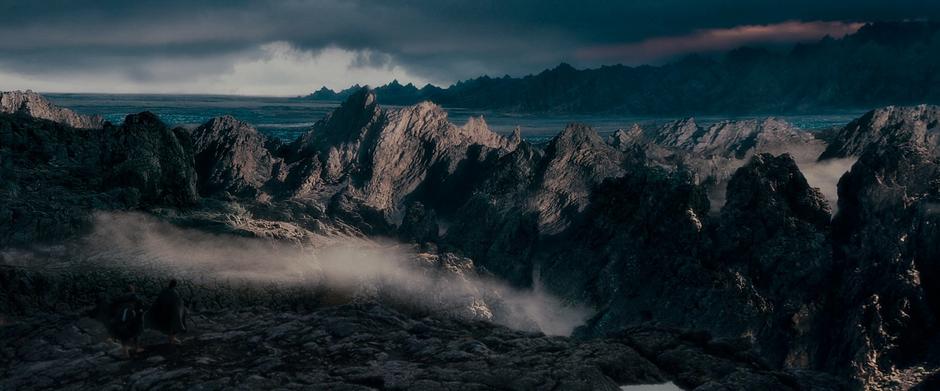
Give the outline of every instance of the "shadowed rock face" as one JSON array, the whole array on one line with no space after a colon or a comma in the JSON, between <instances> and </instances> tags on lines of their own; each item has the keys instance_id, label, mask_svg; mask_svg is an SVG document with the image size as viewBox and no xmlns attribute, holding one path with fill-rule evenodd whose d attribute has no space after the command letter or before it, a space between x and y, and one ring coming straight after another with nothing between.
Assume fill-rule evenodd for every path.
<instances>
[{"instance_id":1,"label":"shadowed rock face","mask_svg":"<svg viewBox=\"0 0 940 391\"><path fill-rule=\"evenodd\" d=\"M268 148L276 146L252 126L228 115L212 119L194 130L192 136L195 153L195 161L200 193L208 195L224 191L236 196L254 197L259 195L265 185L271 180L275 170L282 160L273 156Z\"/></svg>"},{"instance_id":2,"label":"shadowed rock face","mask_svg":"<svg viewBox=\"0 0 940 391\"><path fill-rule=\"evenodd\" d=\"M0 113L0 154L2 185L0 196L0 243L21 245L63 239L81 232L90 224L90 213L96 209L120 209L162 205L183 206L197 202L196 175L193 166L193 153L188 133L181 129L169 129L154 115L147 112L129 116L121 126L106 125L103 129L79 129L45 120Z\"/></svg>"},{"instance_id":3,"label":"shadowed rock face","mask_svg":"<svg viewBox=\"0 0 940 391\"><path fill-rule=\"evenodd\" d=\"M198 198L197 181L193 158L194 152L189 134L181 128L169 129L154 113L144 112L139 114L128 115L120 127L106 126L103 131L110 134L105 145L102 164L111 169L110 175L106 180L111 187L128 187L138 189L144 202L178 205L193 204Z\"/></svg>"},{"instance_id":4,"label":"shadowed rock face","mask_svg":"<svg viewBox=\"0 0 940 391\"><path fill-rule=\"evenodd\" d=\"M419 202L414 202L407 207L402 223L398 230L399 235L404 241L417 243L436 242L439 238L439 227L436 214L433 210L428 210Z\"/></svg>"},{"instance_id":5,"label":"shadowed rock face","mask_svg":"<svg viewBox=\"0 0 940 391\"><path fill-rule=\"evenodd\" d=\"M904 363L936 360L936 354L930 346L936 343L938 299L938 275L937 230L938 218L936 206L940 200L940 165L929 139L907 139L901 144L878 142L867 148L848 174L839 182L839 212L833 222L837 268L842 270L833 293L834 317L830 325L832 343L828 358L833 362L850 362L851 366L838 369L869 383L891 377L893 366ZM918 122L914 124L899 124L901 128L914 129ZM886 129L873 128L878 133L885 135Z\"/></svg>"},{"instance_id":6,"label":"shadowed rock face","mask_svg":"<svg viewBox=\"0 0 940 391\"><path fill-rule=\"evenodd\" d=\"M766 322L755 328L756 337L764 348L765 358L776 364L794 367L817 367L818 350L822 334L819 327L832 272L829 205L818 190L809 186L792 158L786 154L775 157L768 154L759 154L733 175L728 184L727 199L714 232L715 262L746 279L756 295L764 305L761 316Z\"/></svg>"},{"instance_id":7,"label":"shadowed rock face","mask_svg":"<svg viewBox=\"0 0 940 391\"><path fill-rule=\"evenodd\" d=\"M71 110L54 106L40 94L30 91L11 91L7 92L0 92L0 113L22 113L32 117L44 119L65 124L75 128L82 128L87 129L100 128L104 123L103 117L97 116L91 116L78 114Z\"/></svg>"}]
</instances>

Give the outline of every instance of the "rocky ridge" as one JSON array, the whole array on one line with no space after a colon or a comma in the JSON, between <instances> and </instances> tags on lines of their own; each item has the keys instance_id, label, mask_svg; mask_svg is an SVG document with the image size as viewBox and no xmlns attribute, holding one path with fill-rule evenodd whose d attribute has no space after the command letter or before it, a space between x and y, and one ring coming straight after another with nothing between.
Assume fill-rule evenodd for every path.
<instances>
[{"instance_id":1,"label":"rocky ridge","mask_svg":"<svg viewBox=\"0 0 940 391\"><path fill-rule=\"evenodd\" d=\"M832 141L820 158L824 159L851 156L861 156L869 147L882 148L906 144L917 144L927 149L932 153L937 153L937 149L940 144L940 107L929 105L920 105L909 107L901 107L891 106L877 109L869 112L845 126L835 134Z\"/></svg>"},{"instance_id":2,"label":"rocky ridge","mask_svg":"<svg viewBox=\"0 0 940 391\"><path fill-rule=\"evenodd\" d=\"M100 128L104 123L102 116L92 115L84 115L76 113L69 109L58 107L52 104L40 94L28 90L26 91L14 91L0 92L0 113L22 113L28 116L44 119L66 124L75 128L89 129Z\"/></svg>"}]
</instances>

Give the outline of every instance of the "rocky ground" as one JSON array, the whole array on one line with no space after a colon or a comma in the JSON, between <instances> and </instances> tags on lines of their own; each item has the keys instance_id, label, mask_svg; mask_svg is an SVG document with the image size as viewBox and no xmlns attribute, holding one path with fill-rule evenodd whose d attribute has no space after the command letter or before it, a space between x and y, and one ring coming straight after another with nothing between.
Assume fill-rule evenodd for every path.
<instances>
[{"instance_id":1,"label":"rocky ground","mask_svg":"<svg viewBox=\"0 0 940 391\"><path fill-rule=\"evenodd\" d=\"M53 314L9 319L0 329L0 350L4 363L0 369L0 389L19 390L44 389L218 390L223 389L319 389L352 390L387 389L416 390L617 390L619 385L660 383L670 380L688 389L840 389L836 381L822 374L772 371L763 367L758 358L734 341L712 340L706 335L652 327L635 327L611 338L586 341L521 332L483 322L467 322L439 316L412 317L376 302L328 307L305 312L276 311L263 307L201 312L193 318L193 329L178 346L168 345L161 335L148 332L143 337L144 351L127 360L121 356L118 344L107 341L105 329L95 321L75 314Z\"/></svg>"}]
</instances>

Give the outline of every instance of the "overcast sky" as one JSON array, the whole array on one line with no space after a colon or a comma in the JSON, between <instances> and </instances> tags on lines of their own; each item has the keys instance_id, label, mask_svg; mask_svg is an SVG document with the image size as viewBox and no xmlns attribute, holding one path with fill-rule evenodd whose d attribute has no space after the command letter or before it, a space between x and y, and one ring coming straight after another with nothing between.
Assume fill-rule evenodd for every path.
<instances>
[{"instance_id":1,"label":"overcast sky","mask_svg":"<svg viewBox=\"0 0 940 391\"><path fill-rule=\"evenodd\" d=\"M837 37L854 31L865 21L936 17L940 10L940 0L788 0L717 1L642 0L634 1L482 0L470 1L424 0L387 1L369 0L215 1L211 0L113 1L24 1L0 0L0 90L25 89L54 92L138 92L303 95L323 85L337 90L355 83L378 85L397 79L402 82L445 84L483 74L523 76L567 61L579 68L618 63L630 64L659 63L688 53L720 51L747 44L814 41L828 34Z\"/></svg>"}]
</instances>

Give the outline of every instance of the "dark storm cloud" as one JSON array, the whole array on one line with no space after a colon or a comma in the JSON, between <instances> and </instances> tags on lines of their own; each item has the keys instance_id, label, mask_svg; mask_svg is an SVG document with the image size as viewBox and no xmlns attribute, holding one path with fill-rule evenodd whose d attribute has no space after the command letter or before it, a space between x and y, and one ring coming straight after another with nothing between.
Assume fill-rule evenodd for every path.
<instances>
[{"instance_id":1,"label":"dark storm cloud","mask_svg":"<svg viewBox=\"0 0 940 391\"><path fill-rule=\"evenodd\" d=\"M0 0L0 70L28 74L64 71L99 71L159 78L161 74L146 71L148 62L178 60L191 65L184 70L193 74L223 72L229 59L258 56L260 44L282 41L313 52L329 47L369 51L358 55L353 66L388 67L395 63L430 81L450 81L482 74L528 73L565 61L584 66L613 62L655 61L656 47L631 57L631 50L614 51L653 40L701 35L703 31L733 31L741 26L774 25L789 21L839 21L848 23L874 20L937 17L940 2L923 0L874 1L870 0L808 1L691 1L663 0L614 2L594 0L464 1L429 0L379 1L375 0L261 1L36 1L28 2ZM682 51L696 51L695 41L686 40ZM584 56L606 48L613 56Z\"/></svg>"}]
</instances>

